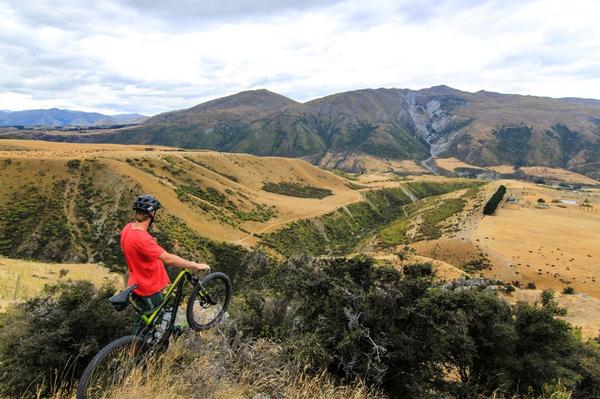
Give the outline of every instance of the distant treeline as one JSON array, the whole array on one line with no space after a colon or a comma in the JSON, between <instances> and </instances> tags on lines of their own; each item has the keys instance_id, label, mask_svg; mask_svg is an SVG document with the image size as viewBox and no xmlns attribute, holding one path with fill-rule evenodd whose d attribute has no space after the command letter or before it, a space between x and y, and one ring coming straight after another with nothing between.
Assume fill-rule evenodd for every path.
<instances>
[{"instance_id":1,"label":"distant treeline","mask_svg":"<svg viewBox=\"0 0 600 399\"><path fill-rule=\"evenodd\" d=\"M494 214L495 211L502 200L506 192L506 188L504 185L500 185L498 189L485 205L483 211L484 215L490 215Z\"/></svg>"}]
</instances>

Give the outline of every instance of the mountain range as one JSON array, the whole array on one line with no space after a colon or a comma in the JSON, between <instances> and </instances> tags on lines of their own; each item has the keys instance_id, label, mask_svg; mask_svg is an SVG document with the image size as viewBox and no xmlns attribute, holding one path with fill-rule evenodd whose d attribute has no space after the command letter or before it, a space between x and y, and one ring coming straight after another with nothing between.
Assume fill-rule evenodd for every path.
<instances>
[{"instance_id":1,"label":"mountain range","mask_svg":"<svg viewBox=\"0 0 600 399\"><path fill-rule=\"evenodd\" d=\"M63 126L97 126L126 125L140 123L146 120L146 116L138 114L129 114L107 115L99 113L88 112L67 110L52 108L54 109L44 109L17 111L0 111L0 126L48 126L52 127Z\"/></svg>"},{"instance_id":2,"label":"mountain range","mask_svg":"<svg viewBox=\"0 0 600 399\"><path fill-rule=\"evenodd\" d=\"M600 100L569 98L559 99L498 93L483 91L471 93L444 86L436 86L420 90L398 89L367 89L340 93L301 103L264 89L243 92L204 103L188 109L159 114L136 126L105 132L77 135L35 137L66 141L156 144L187 148L203 148L221 151L303 158L317 165L353 171L362 169L364 158L391 161L412 161L430 168L432 158L454 157L473 165L484 166L504 165L521 166L542 166L568 169L596 178L600 177Z\"/></svg>"}]
</instances>

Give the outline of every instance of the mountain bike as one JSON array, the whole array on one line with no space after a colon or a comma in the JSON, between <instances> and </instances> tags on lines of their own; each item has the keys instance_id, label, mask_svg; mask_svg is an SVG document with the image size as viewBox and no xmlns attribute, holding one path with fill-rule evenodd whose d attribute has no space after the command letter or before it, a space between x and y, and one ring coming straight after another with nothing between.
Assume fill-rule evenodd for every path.
<instances>
[{"instance_id":1,"label":"mountain bike","mask_svg":"<svg viewBox=\"0 0 600 399\"><path fill-rule=\"evenodd\" d=\"M225 316L232 293L231 282L226 274L219 272L209 273L201 280L185 268L178 275L174 281L168 288L162 302L152 310L145 312L137 305L133 297L137 285L133 285L109 299L110 304L118 311L123 311L130 303L141 318L144 327L141 335L129 335L116 339L100 350L87 366L82 375L77 390L77 399L89 399L102 397L109 386L122 384L132 370L151 354L160 352L165 350L173 333L178 331L176 320L177 311L184 299L184 288L190 283L192 288L187 301L186 318L190 328L197 331L209 329L219 323Z\"/></svg>"}]
</instances>

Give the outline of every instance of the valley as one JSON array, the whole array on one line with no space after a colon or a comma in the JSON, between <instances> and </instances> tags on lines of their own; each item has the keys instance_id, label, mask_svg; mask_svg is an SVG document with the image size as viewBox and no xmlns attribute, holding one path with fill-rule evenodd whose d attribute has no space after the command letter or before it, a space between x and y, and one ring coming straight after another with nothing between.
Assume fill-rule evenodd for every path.
<instances>
[{"instance_id":1,"label":"valley","mask_svg":"<svg viewBox=\"0 0 600 399\"><path fill-rule=\"evenodd\" d=\"M323 257L365 254L400 265L407 261L432 262L444 279L455 279L465 275L482 276L514 286L517 290L509 299L532 299L536 289L554 289L559 295L559 301L574 311L572 321L583 328L584 334L593 336L600 326L600 318L583 316L582 308L596 309L600 300L599 275L600 191L596 189L566 190L515 180L484 181L431 175L420 173L407 176L378 171L357 174L319 168L297 159L140 145L60 143L39 141L1 140L0 145L0 166L2 173L0 224L2 235L0 250L3 256L63 263L100 262L116 270L124 270L118 243L118 231L129 219L129 202L137 192L156 193L165 207L155 226L157 236L166 248L203 260L217 262L220 255L239 246L248 249L260 249L276 257L306 253ZM480 209L500 184L506 185L511 203L504 202L495 215L483 217ZM439 159L436 164L449 172L472 166L456 159ZM561 294L566 287L574 288L574 295Z\"/></svg>"}]
</instances>

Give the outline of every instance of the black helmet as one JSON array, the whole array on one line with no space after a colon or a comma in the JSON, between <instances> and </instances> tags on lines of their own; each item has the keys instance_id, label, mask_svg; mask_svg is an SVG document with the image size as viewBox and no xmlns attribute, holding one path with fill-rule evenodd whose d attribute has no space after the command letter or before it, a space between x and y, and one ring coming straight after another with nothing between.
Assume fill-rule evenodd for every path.
<instances>
[{"instance_id":1,"label":"black helmet","mask_svg":"<svg viewBox=\"0 0 600 399\"><path fill-rule=\"evenodd\" d=\"M142 213L148 213L160 209L161 205L159 201L155 197L151 195L144 194L137 197L133 204L133 210Z\"/></svg>"}]
</instances>

